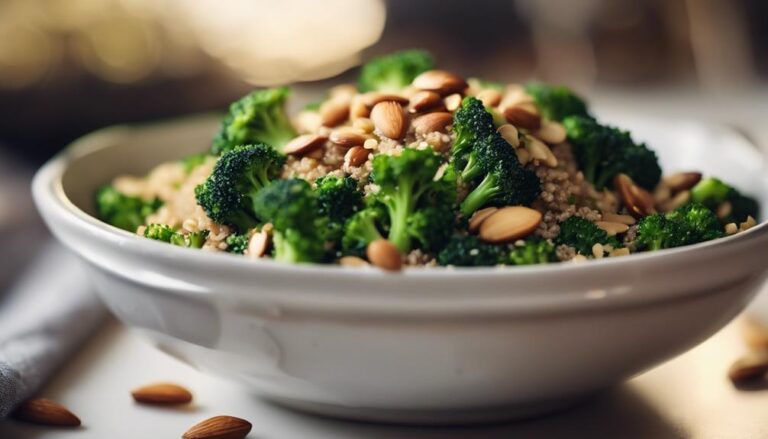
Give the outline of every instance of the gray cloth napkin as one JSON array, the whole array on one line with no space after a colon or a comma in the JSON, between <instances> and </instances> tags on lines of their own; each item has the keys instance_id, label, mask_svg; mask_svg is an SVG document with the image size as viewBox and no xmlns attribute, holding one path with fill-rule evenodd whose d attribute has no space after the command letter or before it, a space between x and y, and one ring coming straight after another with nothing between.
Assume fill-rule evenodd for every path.
<instances>
[{"instance_id":1,"label":"gray cloth napkin","mask_svg":"<svg viewBox=\"0 0 768 439\"><path fill-rule=\"evenodd\" d=\"M75 348L92 332L105 316L105 310L95 294L79 260L59 244L52 242L42 248L40 255L0 301L0 419L9 414L18 403L33 395L50 376L68 357Z\"/></svg>"}]
</instances>

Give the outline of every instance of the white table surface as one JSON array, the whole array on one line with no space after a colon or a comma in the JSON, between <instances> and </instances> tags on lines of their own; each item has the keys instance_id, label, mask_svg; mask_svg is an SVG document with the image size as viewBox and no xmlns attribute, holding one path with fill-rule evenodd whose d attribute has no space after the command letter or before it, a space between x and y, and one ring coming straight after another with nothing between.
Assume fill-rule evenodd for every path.
<instances>
[{"instance_id":1,"label":"white table surface","mask_svg":"<svg viewBox=\"0 0 768 439\"><path fill-rule=\"evenodd\" d=\"M746 350L740 338L739 321L733 323L704 343L686 354L560 414L518 423L456 428L418 428L378 425L331 420L293 412L262 401L230 383L204 375L154 349L138 336L110 319L98 333L52 380L40 395L60 401L81 417L84 426L74 430L60 430L23 424L12 420L0 422L0 438L5 439L70 439L177 438L191 425L210 416L223 414L241 417L250 421L254 426L249 438L301 439L308 438L332 439L363 438L369 439L536 438L662 438L729 439L768 438L768 390L737 391L726 378L726 371L731 362ZM179 409L142 406L134 403L129 394L131 388L155 381L174 381L188 386L196 397L192 406Z\"/></svg>"}]
</instances>

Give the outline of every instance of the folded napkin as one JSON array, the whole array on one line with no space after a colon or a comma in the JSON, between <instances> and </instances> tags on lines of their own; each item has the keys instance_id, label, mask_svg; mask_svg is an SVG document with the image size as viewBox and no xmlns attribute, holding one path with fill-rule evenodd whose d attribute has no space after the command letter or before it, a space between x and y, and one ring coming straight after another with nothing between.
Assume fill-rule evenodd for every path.
<instances>
[{"instance_id":1,"label":"folded napkin","mask_svg":"<svg viewBox=\"0 0 768 439\"><path fill-rule=\"evenodd\" d=\"M0 300L0 419L10 413L17 404L34 394L56 369L102 320L105 315L105 310L95 294L79 260L57 243L52 242L43 247L38 259L34 261L16 284ZM7 254L3 257L14 257Z\"/></svg>"}]
</instances>

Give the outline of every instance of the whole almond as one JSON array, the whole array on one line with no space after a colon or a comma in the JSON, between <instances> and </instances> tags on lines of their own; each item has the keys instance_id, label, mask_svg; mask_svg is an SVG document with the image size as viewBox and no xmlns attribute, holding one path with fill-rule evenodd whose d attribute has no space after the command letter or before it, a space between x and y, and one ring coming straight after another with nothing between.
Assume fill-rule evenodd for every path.
<instances>
[{"instance_id":1,"label":"whole almond","mask_svg":"<svg viewBox=\"0 0 768 439\"><path fill-rule=\"evenodd\" d=\"M402 258L396 246L389 241L384 239L379 239L369 243L366 250L366 254L370 262L374 265L388 271L399 271L402 267Z\"/></svg>"},{"instance_id":2,"label":"whole almond","mask_svg":"<svg viewBox=\"0 0 768 439\"><path fill-rule=\"evenodd\" d=\"M401 105L393 101L384 101L375 105L371 111L370 118L376 127L382 135L391 139L398 140L402 138L407 130L407 125L405 115Z\"/></svg>"},{"instance_id":3,"label":"whole almond","mask_svg":"<svg viewBox=\"0 0 768 439\"><path fill-rule=\"evenodd\" d=\"M162 405L174 405L185 404L191 402L193 398L191 392L182 386L170 383L157 383L143 386L132 391L131 394L134 400L139 403Z\"/></svg>"},{"instance_id":4,"label":"whole almond","mask_svg":"<svg viewBox=\"0 0 768 439\"><path fill-rule=\"evenodd\" d=\"M631 214L637 218L640 218L651 214L655 212L654 206L655 201L652 195L644 189L636 185L628 175L624 174L618 174L614 179L614 186L624 206L627 210Z\"/></svg>"},{"instance_id":5,"label":"whole almond","mask_svg":"<svg viewBox=\"0 0 768 439\"><path fill-rule=\"evenodd\" d=\"M433 112L417 117L412 123L417 134L427 134L433 132L445 132L447 126L453 123L453 116L447 112Z\"/></svg>"},{"instance_id":6,"label":"whole almond","mask_svg":"<svg viewBox=\"0 0 768 439\"><path fill-rule=\"evenodd\" d=\"M696 185L702 178L702 174L698 172L680 172L664 178L663 182L671 191L676 192L690 189Z\"/></svg>"},{"instance_id":7,"label":"whole almond","mask_svg":"<svg viewBox=\"0 0 768 439\"><path fill-rule=\"evenodd\" d=\"M534 232L542 220L542 215L539 211L523 206L508 206L500 209L484 220L480 226L479 233L480 238L484 241L492 243L502 243L511 242L525 237Z\"/></svg>"},{"instance_id":8,"label":"whole almond","mask_svg":"<svg viewBox=\"0 0 768 439\"><path fill-rule=\"evenodd\" d=\"M419 91L412 96L409 102L409 111L413 113L421 112L434 107L441 103L441 98L439 94L431 91Z\"/></svg>"},{"instance_id":9,"label":"whole almond","mask_svg":"<svg viewBox=\"0 0 768 439\"><path fill-rule=\"evenodd\" d=\"M331 99L322 103L319 109L319 113L321 118L321 122L323 126L332 127L338 126L348 119L350 112L350 102L340 99Z\"/></svg>"},{"instance_id":10,"label":"whole almond","mask_svg":"<svg viewBox=\"0 0 768 439\"><path fill-rule=\"evenodd\" d=\"M183 439L241 439L246 437L253 427L250 422L239 418L228 416L216 416L205 420L195 425L184 433Z\"/></svg>"},{"instance_id":11,"label":"whole almond","mask_svg":"<svg viewBox=\"0 0 768 439\"><path fill-rule=\"evenodd\" d=\"M368 159L369 154L369 150L368 150L361 146L354 146L348 150L344 157L344 163L345 167L358 167L365 163Z\"/></svg>"},{"instance_id":12,"label":"whole almond","mask_svg":"<svg viewBox=\"0 0 768 439\"><path fill-rule=\"evenodd\" d=\"M339 259L339 263L341 266L354 267L365 267L371 265L366 261L360 257L352 256L344 256Z\"/></svg>"},{"instance_id":13,"label":"whole almond","mask_svg":"<svg viewBox=\"0 0 768 439\"><path fill-rule=\"evenodd\" d=\"M335 144L348 148L355 146L363 145L366 140L370 138L368 135L364 134L358 130L351 128L339 128L330 133L329 140Z\"/></svg>"},{"instance_id":14,"label":"whole almond","mask_svg":"<svg viewBox=\"0 0 768 439\"><path fill-rule=\"evenodd\" d=\"M328 137L315 134L305 134L297 137L288 142L283 148L283 152L288 155L302 155L307 154L320 148L328 139Z\"/></svg>"},{"instance_id":15,"label":"whole almond","mask_svg":"<svg viewBox=\"0 0 768 439\"><path fill-rule=\"evenodd\" d=\"M505 141L506 140L512 147L517 148L520 146L519 132L515 126L511 124L504 124L498 127L497 131Z\"/></svg>"},{"instance_id":16,"label":"whole almond","mask_svg":"<svg viewBox=\"0 0 768 439\"><path fill-rule=\"evenodd\" d=\"M443 101L445 107L447 111L453 112L457 110L460 106L462 101L462 96L458 93L453 93L453 94L446 96Z\"/></svg>"},{"instance_id":17,"label":"whole almond","mask_svg":"<svg viewBox=\"0 0 768 439\"><path fill-rule=\"evenodd\" d=\"M43 425L69 427L76 427L81 425L80 419L65 407L51 400L41 398L39 399L31 399L21 403L10 416L21 421Z\"/></svg>"},{"instance_id":18,"label":"whole almond","mask_svg":"<svg viewBox=\"0 0 768 439\"><path fill-rule=\"evenodd\" d=\"M254 234L253 234L249 240L247 251L247 255L251 258L260 258L265 255L270 243L270 238L269 233L263 230Z\"/></svg>"},{"instance_id":19,"label":"whole almond","mask_svg":"<svg viewBox=\"0 0 768 439\"><path fill-rule=\"evenodd\" d=\"M464 79L450 72L439 70L431 70L422 73L413 80L412 85L416 88L422 90L435 92L441 95L447 95L452 93L456 93L464 91L468 85Z\"/></svg>"},{"instance_id":20,"label":"whole almond","mask_svg":"<svg viewBox=\"0 0 768 439\"><path fill-rule=\"evenodd\" d=\"M551 144L558 144L563 142L567 139L567 134L564 126L557 122L548 120L542 120L539 128L531 132L532 135L545 142Z\"/></svg>"},{"instance_id":21,"label":"whole almond","mask_svg":"<svg viewBox=\"0 0 768 439\"><path fill-rule=\"evenodd\" d=\"M468 230L471 232L476 232L484 221L499 209L496 207L487 207L476 211L469 220L468 225Z\"/></svg>"},{"instance_id":22,"label":"whole almond","mask_svg":"<svg viewBox=\"0 0 768 439\"><path fill-rule=\"evenodd\" d=\"M507 121L518 127L533 130L538 129L541 125L541 118L532 104L520 104L507 107L502 111Z\"/></svg>"}]
</instances>

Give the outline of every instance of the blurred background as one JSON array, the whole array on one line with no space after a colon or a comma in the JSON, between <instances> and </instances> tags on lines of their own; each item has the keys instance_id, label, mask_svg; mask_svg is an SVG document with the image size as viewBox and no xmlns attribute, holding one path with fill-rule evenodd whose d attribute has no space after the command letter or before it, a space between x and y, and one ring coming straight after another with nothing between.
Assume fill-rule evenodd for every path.
<instances>
[{"instance_id":1,"label":"blurred background","mask_svg":"<svg viewBox=\"0 0 768 439\"><path fill-rule=\"evenodd\" d=\"M298 81L296 99L306 101L332 82L354 79L354 66L371 55L416 46L433 52L443 68L499 81L522 81L535 78L566 84L588 95L598 108L629 109L665 117L684 117L731 125L761 145L768 145L768 132L764 122L768 116L768 2L761 0L488 0L459 1L437 0L331 0L320 2L245 0L0 0L0 234L15 254L0 270L0 287L24 262L37 240L44 239L28 196L28 180L37 166L76 137L103 126L154 120L203 111L218 111L254 86ZM311 85L303 81L341 76Z\"/></svg>"}]
</instances>

